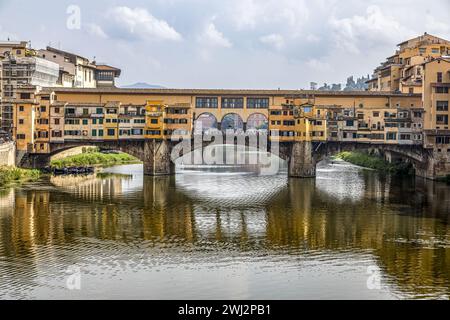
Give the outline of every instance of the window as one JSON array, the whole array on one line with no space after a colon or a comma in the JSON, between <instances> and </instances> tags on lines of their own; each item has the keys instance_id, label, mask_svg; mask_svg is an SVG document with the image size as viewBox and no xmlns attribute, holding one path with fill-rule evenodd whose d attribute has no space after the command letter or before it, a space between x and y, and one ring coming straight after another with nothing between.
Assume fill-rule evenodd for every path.
<instances>
[{"instance_id":1,"label":"window","mask_svg":"<svg viewBox=\"0 0 450 320\"><path fill-rule=\"evenodd\" d=\"M88 115L89 113L89 109L87 108L83 108L83 115Z\"/></svg>"},{"instance_id":2,"label":"window","mask_svg":"<svg viewBox=\"0 0 450 320\"><path fill-rule=\"evenodd\" d=\"M373 117L379 117L380 113L378 112L373 112Z\"/></svg>"},{"instance_id":3,"label":"window","mask_svg":"<svg viewBox=\"0 0 450 320\"><path fill-rule=\"evenodd\" d=\"M143 133L143 129L132 129L132 135L142 135Z\"/></svg>"},{"instance_id":4,"label":"window","mask_svg":"<svg viewBox=\"0 0 450 320\"><path fill-rule=\"evenodd\" d=\"M83 119L82 122L83 125L88 125L88 120L87 119Z\"/></svg>"},{"instance_id":5,"label":"window","mask_svg":"<svg viewBox=\"0 0 450 320\"><path fill-rule=\"evenodd\" d=\"M93 118L95 119L92 119L92 124L95 125L97 124L97 119Z\"/></svg>"},{"instance_id":6,"label":"window","mask_svg":"<svg viewBox=\"0 0 450 320\"><path fill-rule=\"evenodd\" d=\"M31 94L29 93L21 93L20 96L21 99L29 99L31 98Z\"/></svg>"},{"instance_id":7,"label":"window","mask_svg":"<svg viewBox=\"0 0 450 320\"><path fill-rule=\"evenodd\" d=\"M115 136L115 129L108 129L107 131L107 135L110 136Z\"/></svg>"},{"instance_id":8,"label":"window","mask_svg":"<svg viewBox=\"0 0 450 320\"><path fill-rule=\"evenodd\" d=\"M437 81L438 83L442 83L442 80L443 76L442 72L438 72L437 75Z\"/></svg>"},{"instance_id":9,"label":"window","mask_svg":"<svg viewBox=\"0 0 450 320\"><path fill-rule=\"evenodd\" d=\"M103 123L103 119L98 119L98 122L101 126Z\"/></svg>"},{"instance_id":10,"label":"window","mask_svg":"<svg viewBox=\"0 0 450 320\"><path fill-rule=\"evenodd\" d=\"M94 129L92 131L92 136L95 137L97 136L97 131L98 130Z\"/></svg>"},{"instance_id":11,"label":"window","mask_svg":"<svg viewBox=\"0 0 450 320\"><path fill-rule=\"evenodd\" d=\"M269 106L269 98L247 98L247 108L268 108Z\"/></svg>"},{"instance_id":12,"label":"window","mask_svg":"<svg viewBox=\"0 0 450 320\"><path fill-rule=\"evenodd\" d=\"M17 134L17 139L20 140L24 140L26 137L26 135L24 134Z\"/></svg>"},{"instance_id":13,"label":"window","mask_svg":"<svg viewBox=\"0 0 450 320\"><path fill-rule=\"evenodd\" d=\"M61 108L57 107L53 110L55 110L55 113L60 113L60 109Z\"/></svg>"},{"instance_id":14,"label":"window","mask_svg":"<svg viewBox=\"0 0 450 320\"><path fill-rule=\"evenodd\" d=\"M448 115L437 115L436 118L436 123L440 125L448 125Z\"/></svg>"},{"instance_id":15,"label":"window","mask_svg":"<svg viewBox=\"0 0 450 320\"><path fill-rule=\"evenodd\" d=\"M436 139L436 144L450 144L450 137L446 136L448 137L441 136L437 136Z\"/></svg>"},{"instance_id":16,"label":"window","mask_svg":"<svg viewBox=\"0 0 450 320\"><path fill-rule=\"evenodd\" d=\"M420 112L414 112L413 115L415 118L422 118L422 113Z\"/></svg>"},{"instance_id":17,"label":"window","mask_svg":"<svg viewBox=\"0 0 450 320\"><path fill-rule=\"evenodd\" d=\"M150 123L153 124L158 124L158 119L151 119Z\"/></svg>"},{"instance_id":18,"label":"window","mask_svg":"<svg viewBox=\"0 0 450 320\"><path fill-rule=\"evenodd\" d=\"M426 53L426 48L419 48L419 52L421 55Z\"/></svg>"},{"instance_id":19,"label":"window","mask_svg":"<svg viewBox=\"0 0 450 320\"><path fill-rule=\"evenodd\" d=\"M96 114L103 114L103 108L96 108Z\"/></svg>"},{"instance_id":20,"label":"window","mask_svg":"<svg viewBox=\"0 0 450 320\"><path fill-rule=\"evenodd\" d=\"M409 94L414 94L414 88L409 88Z\"/></svg>"},{"instance_id":21,"label":"window","mask_svg":"<svg viewBox=\"0 0 450 320\"><path fill-rule=\"evenodd\" d=\"M244 103L244 99L242 98L222 98L222 108L243 108Z\"/></svg>"},{"instance_id":22,"label":"window","mask_svg":"<svg viewBox=\"0 0 450 320\"><path fill-rule=\"evenodd\" d=\"M354 121L352 120L347 120L346 122L346 126L349 127L353 127L354 125Z\"/></svg>"},{"instance_id":23,"label":"window","mask_svg":"<svg viewBox=\"0 0 450 320\"><path fill-rule=\"evenodd\" d=\"M79 119L65 119L65 124L70 125L79 125L80 123Z\"/></svg>"},{"instance_id":24,"label":"window","mask_svg":"<svg viewBox=\"0 0 450 320\"><path fill-rule=\"evenodd\" d=\"M24 124L24 119L19 119L19 124L22 124L20 125Z\"/></svg>"},{"instance_id":25,"label":"window","mask_svg":"<svg viewBox=\"0 0 450 320\"><path fill-rule=\"evenodd\" d=\"M196 108L218 108L218 98L216 97L197 97L196 100Z\"/></svg>"},{"instance_id":26,"label":"window","mask_svg":"<svg viewBox=\"0 0 450 320\"><path fill-rule=\"evenodd\" d=\"M99 129L98 132L98 136L101 136L101 138L104 134L104 130L103 129Z\"/></svg>"},{"instance_id":27,"label":"window","mask_svg":"<svg viewBox=\"0 0 450 320\"><path fill-rule=\"evenodd\" d=\"M19 111L22 112L24 111L24 106L19 106Z\"/></svg>"},{"instance_id":28,"label":"window","mask_svg":"<svg viewBox=\"0 0 450 320\"><path fill-rule=\"evenodd\" d=\"M37 122L38 124L43 125L47 125L49 123L48 119L38 119Z\"/></svg>"},{"instance_id":29,"label":"window","mask_svg":"<svg viewBox=\"0 0 450 320\"><path fill-rule=\"evenodd\" d=\"M449 92L449 88L447 87L436 87L436 93L440 94L445 93L443 94L448 94Z\"/></svg>"},{"instance_id":30,"label":"window","mask_svg":"<svg viewBox=\"0 0 450 320\"><path fill-rule=\"evenodd\" d=\"M435 54L439 54L440 53L438 48L432 48L432 53Z\"/></svg>"},{"instance_id":31,"label":"window","mask_svg":"<svg viewBox=\"0 0 450 320\"><path fill-rule=\"evenodd\" d=\"M159 130L146 130L146 135L161 135L161 131Z\"/></svg>"},{"instance_id":32,"label":"window","mask_svg":"<svg viewBox=\"0 0 450 320\"><path fill-rule=\"evenodd\" d=\"M436 110L439 111L448 111L448 101L437 101L436 106Z\"/></svg>"},{"instance_id":33,"label":"window","mask_svg":"<svg viewBox=\"0 0 450 320\"><path fill-rule=\"evenodd\" d=\"M111 119L106 119L106 123L111 123Z\"/></svg>"},{"instance_id":34,"label":"window","mask_svg":"<svg viewBox=\"0 0 450 320\"><path fill-rule=\"evenodd\" d=\"M42 112L46 112L46 106L40 106L40 111Z\"/></svg>"},{"instance_id":35,"label":"window","mask_svg":"<svg viewBox=\"0 0 450 320\"><path fill-rule=\"evenodd\" d=\"M60 131L54 130L51 132L51 136L54 137L62 137L62 132Z\"/></svg>"},{"instance_id":36,"label":"window","mask_svg":"<svg viewBox=\"0 0 450 320\"><path fill-rule=\"evenodd\" d=\"M386 138L386 140L397 140L397 133L395 132L388 132Z\"/></svg>"}]
</instances>

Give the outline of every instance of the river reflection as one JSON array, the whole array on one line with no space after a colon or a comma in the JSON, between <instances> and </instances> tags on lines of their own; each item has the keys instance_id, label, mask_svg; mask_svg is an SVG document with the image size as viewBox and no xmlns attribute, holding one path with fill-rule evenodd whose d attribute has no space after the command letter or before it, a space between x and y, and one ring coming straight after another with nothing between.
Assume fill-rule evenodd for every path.
<instances>
[{"instance_id":1,"label":"river reflection","mask_svg":"<svg viewBox=\"0 0 450 320\"><path fill-rule=\"evenodd\" d=\"M115 167L96 177L51 177L19 188L0 191L0 297L9 299L24 298L55 298L196 299L336 299L448 298L450 291L450 235L449 218L450 190L448 186L415 179L401 179L380 175L343 163L324 163L319 167L317 180L288 179L284 173L276 176L260 176L247 172L184 171L173 177L143 177L141 165ZM69 290L66 285L74 266L80 268L81 290ZM368 267L379 269L380 288L372 290L366 285L369 279Z\"/></svg>"}]
</instances>

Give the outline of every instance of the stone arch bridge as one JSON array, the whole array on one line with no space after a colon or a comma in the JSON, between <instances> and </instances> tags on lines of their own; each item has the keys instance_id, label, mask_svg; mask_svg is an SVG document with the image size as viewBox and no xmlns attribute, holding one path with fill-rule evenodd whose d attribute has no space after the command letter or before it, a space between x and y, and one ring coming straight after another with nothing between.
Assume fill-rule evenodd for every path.
<instances>
[{"instance_id":1,"label":"stone arch bridge","mask_svg":"<svg viewBox=\"0 0 450 320\"><path fill-rule=\"evenodd\" d=\"M289 177L306 178L316 177L316 164L328 157L343 151L375 151L384 156L389 162L405 162L412 165L417 176L434 179L436 175L436 168L432 150L425 149L421 146L384 144L369 144L350 142L275 142L266 141L267 151L277 155L288 162ZM84 140L74 141L67 141L63 143L50 143L50 152L46 154L28 153L18 163L19 167L40 169L49 165L52 156L69 149L82 146L93 146L98 147L102 150L115 150L130 154L143 162L145 175L170 175L175 173L175 165L171 159L172 151L178 143L165 140L143 139L136 140L88 141ZM192 141L190 151L194 151L196 144ZM212 142L202 142L203 149ZM179 156L184 156L182 151ZM245 145L248 145L248 138Z\"/></svg>"}]
</instances>

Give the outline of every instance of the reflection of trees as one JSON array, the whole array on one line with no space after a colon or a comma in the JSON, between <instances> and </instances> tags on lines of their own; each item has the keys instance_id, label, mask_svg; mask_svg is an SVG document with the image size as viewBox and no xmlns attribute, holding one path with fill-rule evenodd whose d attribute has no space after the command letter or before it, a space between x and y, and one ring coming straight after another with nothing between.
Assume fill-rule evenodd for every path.
<instances>
[{"instance_id":1,"label":"reflection of trees","mask_svg":"<svg viewBox=\"0 0 450 320\"><path fill-rule=\"evenodd\" d=\"M377 256L383 269L390 278L404 291L422 295L435 291L436 286L448 294L450 285L450 265L448 215L449 192L447 186L421 181L397 180L387 177L381 179L371 174L361 175L364 196L358 200L339 199L319 186L317 181L293 179L267 202L258 207L233 207L219 206L213 202L199 201L195 193L186 193L178 188L174 177L145 178L142 188L125 194L122 185L129 178L117 176L89 181L78 181L68 192L64 186L46 191L26 190L9 192L0 196L1 209L0 220L0 254L14 262L25 256L27 264L3 263L1 269L12 269L4 273L12 282L17 276L32 280L37 267L47 264L49 259L59 259L55 254L56 247L72 247L75 252L85 250L80 238L111 240L108 246L134 241L169 244L175 247L193 243L196 247L225 245L229 248L251 250L267 249L271 251L297 249L316 250L367 250ZM73 255L65 259L77 260L77 256Z\"/></svg>"}]
</instances>

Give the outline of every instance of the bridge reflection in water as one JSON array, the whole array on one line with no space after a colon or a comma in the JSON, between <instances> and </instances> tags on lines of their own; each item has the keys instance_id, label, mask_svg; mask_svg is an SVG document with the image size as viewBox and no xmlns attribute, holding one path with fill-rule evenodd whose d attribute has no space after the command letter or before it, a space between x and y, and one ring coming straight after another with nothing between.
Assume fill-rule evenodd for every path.
<instances>
[{"instance_id":1,"label":"bridge reflection in water","mask_svg":"<svg viewBox=\"0 0 450 320\"><path fill-rule=\"evenodd\" d=\"M246 173L184 171L175 177L143 177L139 166L112 167L110 174L81 178L55 178L19 189L3 191L0 197L0 297L76 298L80 297L145 298L343 298L448 297L450 292L450 244L449 209L450 191L447 186L417 179L398 179L356 169L350 165L325 163L320 166L317 180L289 179L282 175L264 177ZM66 268L78 264L83 271L83 289L79 293L65 289ZM371 291L366 288L367 266L380 266L382 289Z\"/></svg>"}]
</instances>

